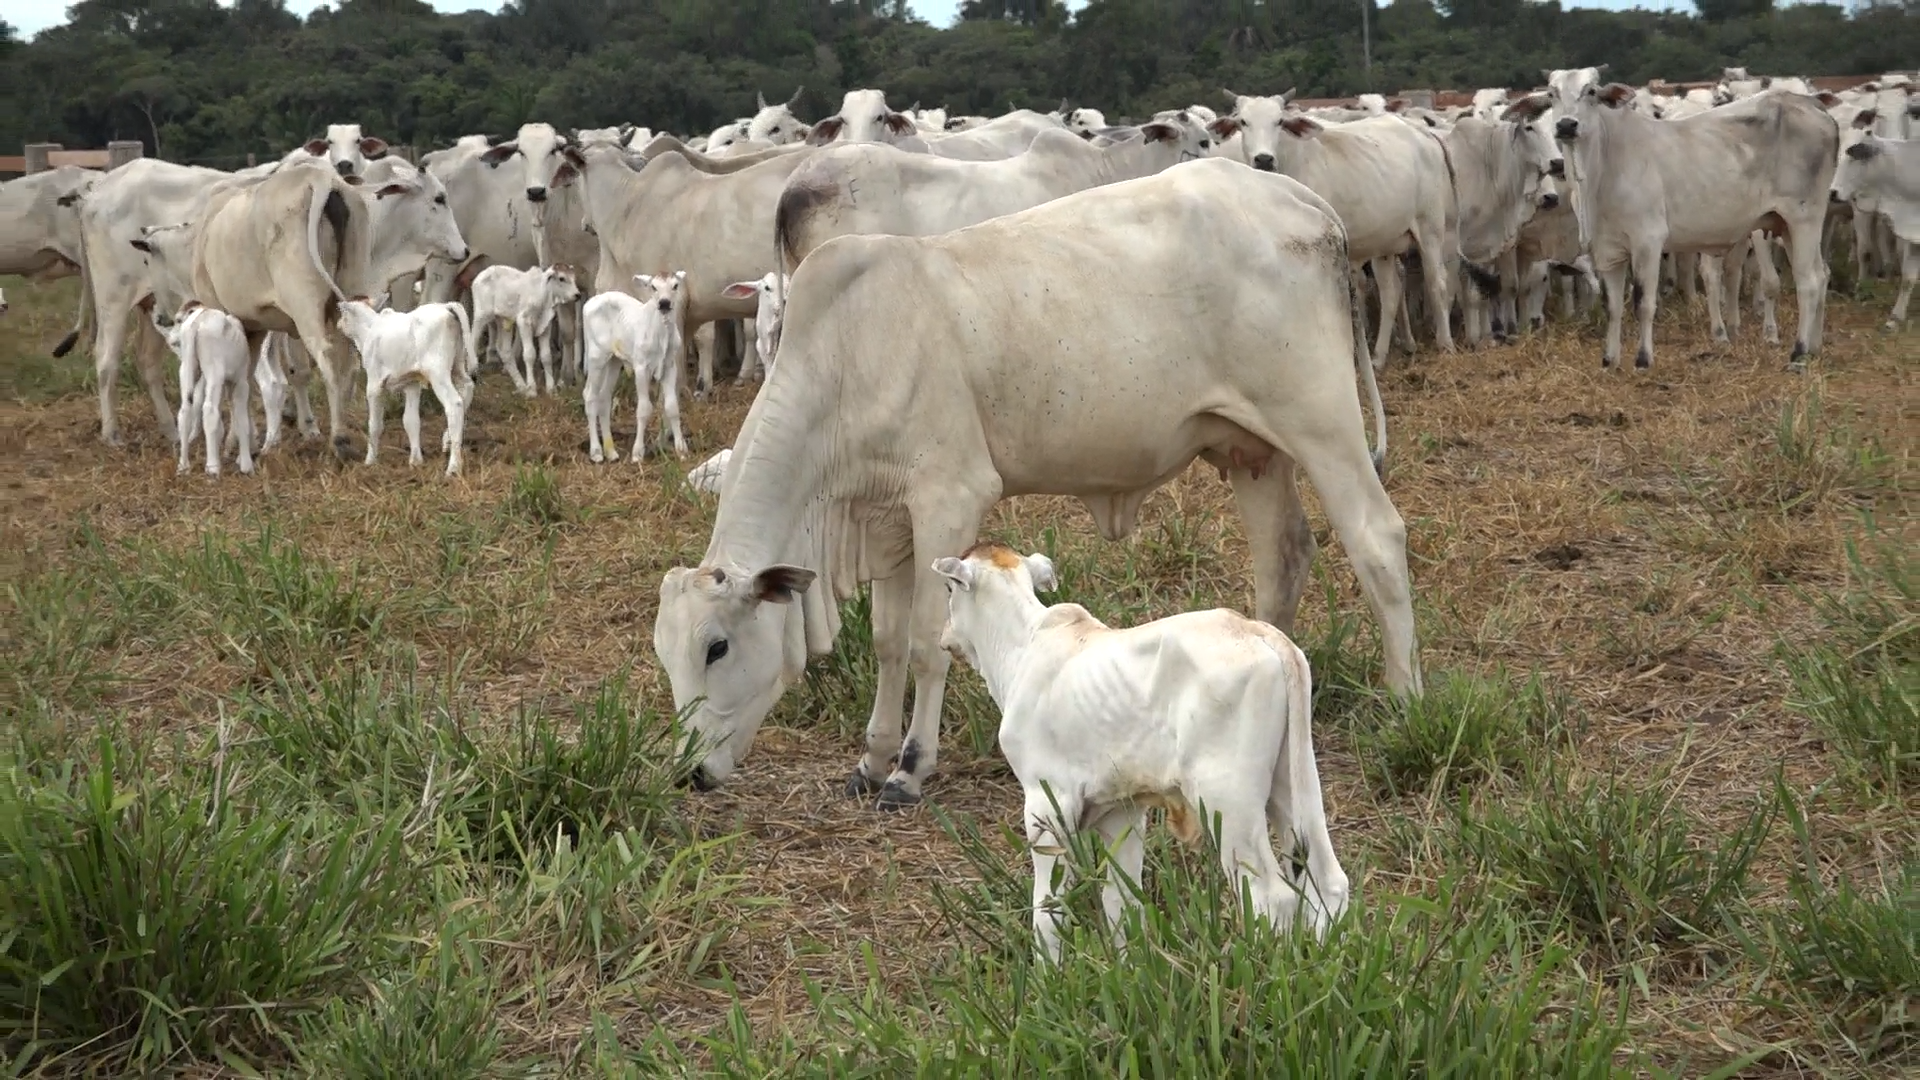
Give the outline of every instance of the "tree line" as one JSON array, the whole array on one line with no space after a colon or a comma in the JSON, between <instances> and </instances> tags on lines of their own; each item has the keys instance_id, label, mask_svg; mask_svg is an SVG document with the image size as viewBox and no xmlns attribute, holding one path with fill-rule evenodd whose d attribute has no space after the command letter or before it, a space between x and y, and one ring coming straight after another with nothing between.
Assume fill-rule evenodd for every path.
<instances>
[{"instance_id":1,"label":"tree line","mask_svg":"<svg viewBox=\"0 0 1920 1080\"><path fill-rule=\"evenodd\" d=\"M440 14L418 0L344 0L301 19L274 0L80 0L65 23L26 42L0 21L0 147L47 140L76 148L140 138L150 155L226 168L284 152L334 122L355 122L390 142L431 148L472 132L506 133L529 119L580 128L629 121L683 133L701 133L753 110L756 92L781 101L803 85L802 118L829 114L849 87L884 87L895 107L920 104L989 115L1017 106L1051 110L1063 98L1104 109L1111 119L1195 102L1222 106L1221 90L1339 97L1369 90L1537 85L1541 68L1610 63L1609 76L1633 82L1713 78L1728 64L1777 75L1877 74L1920 58L1920 0L1874 0L1848 8L1815 3L1774 8L1771 0L1696 0L1697 14L1565 9L1555 0L1408 0L1364 9L1372 0L1092 0L1075 13L1047 0L966 0L955 27L931 27L903 0L516 0L497 13Z\"/></svg>"}]
</instances>

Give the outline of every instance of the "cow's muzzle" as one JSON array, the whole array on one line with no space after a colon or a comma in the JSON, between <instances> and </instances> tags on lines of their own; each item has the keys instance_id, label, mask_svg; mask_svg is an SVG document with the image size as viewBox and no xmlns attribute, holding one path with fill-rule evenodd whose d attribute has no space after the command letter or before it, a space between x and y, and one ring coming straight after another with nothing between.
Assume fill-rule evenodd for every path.
<instances>
[{"instance_id":1,"label":"cow's muzzle","mask_svg":"<svg viewBox=\"0 0 1920 1080\"><path fill-rule=\"evenodd\" d=\"M529 201L535 203L542 203L546 201L547 197L547 189L544 187L530 187L526 189L526 196Z\"/></svg>"},{"instance_id":2,"label":"cow's muzzle","mask_svg":"<svg viewBox=\"0 0 1920 1080\"><path fill-rule=\"evenodd\" d=\"M1556 193L1547 193L1540 197L1539 205L1542 210L1550 211L1556 208L1560 202L1560 196Z\"/></svg>"},{"instance_id":3,"label":"cow's muzzle","mask_svg":"<svg viewBox=\"0 0 1920 1080\"><path fill-rule=\"evenodd\" d=\"M1276 171L1276 160L1273 154L1267 153L1255 154L1252 160L1253 167L1258 170L1272 172Z\"/></svg>"},{"instance_id":4,"label":"cow's muzzle","mask_svg":"<svg viewBox=\"0 0 1920 1080\"><path fill-rule=\"evenodd\" d=\"M1555 158L1550 163L1548 170L1548 175L1557 180L1564 180L1566 177L1566 168L1564 158Z\"/></svg>"},{"instance_id":5,"label":"cow's muzzle","mask_svg":"<svg viewBox=\"0 0 1920 1080\"><path fill-rule=\"evenodd\" d=\"M1837 190L1829 189L1829 202L1837 205L1846 201L1842 198Z\"/></svg>"},{"instance_id":6,"label":"cow's muzzle","mask_svg":"<svg viewBox=\"0 0 1920 1080\"><path fill-rule=\"evenodd\" d=\"M1578 136L1578 120L1570 117L1563 117L1556 122L1555 129L1555 138L1562 140L1572 140Z\"/></svg>"},{"instance_id":7,"label":"cow's muzzle","mask_svg":"<svg viewBox=\"0 0 1920 1080\"><path fill-rule=\"evenodd\" d=\"M335 167L338 174L343 177L354 176L356 171L355 163L350 160L340 160L335 162Z\"/></svg>"},{"instance_id":8,"label":"cow's muzzle","mask_svg":"<svg viewBox=\"0 0 1920 1080\"><path fill-rule=\"evenodd\" d=\"M658 310L662 312L670 312L672 307L671 301L667 299L659 299L657 303Z\"/></svg>"}]
</instances>

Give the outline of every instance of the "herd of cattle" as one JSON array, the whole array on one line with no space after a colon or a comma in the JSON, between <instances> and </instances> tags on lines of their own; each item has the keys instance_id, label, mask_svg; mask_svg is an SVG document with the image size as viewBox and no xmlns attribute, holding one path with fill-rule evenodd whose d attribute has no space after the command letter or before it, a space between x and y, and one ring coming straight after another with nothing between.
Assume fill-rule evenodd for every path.
<instances>
[{"instance_id":1,"label":"herd of cattle","mask_svg":"<svg viewBox=\"0 0 1920 1080\"><path fill-rule=\"evenodd\" d=\"M526 396L580 381L591 459L614 458L611 397L623 365L636 379L635 463L644 455L654 382L675 452L685 453L676 387L697 354L696 397L713 387L718 323L756 322L739 377L765 376L734 444L691 475L722 496L705 558L664 578L653 644L699 751L695 785L723 782L809 656L833 649L843 600L869 581L879 677L864 750L847 790L891 807L916 803L935 764L949 647L968 655L1005 711L1002 742L1027 794L1030 835L1090 827L1121 841L1143 806L1222 809L1241 831L1222 853L1276 915L1305 884L1252 838L1269 820L1306 846L1315 926L1345 906L1347 882L1330 850L1306 726L1306 664L1286 640L1315 554L1295 467L1312 481L1382 630L1385 681L1395 693L1421 690L1404 525L1379 479L1387 433L1373 374L1418 322L1448 351L1456 299L1469 343L1540 324L1555 280L1566 309L1606 301L1605 365L1618 362L1629 272L1640 324L1635 366L1649 367L1662 275L1689 297L1701 283L1714 337L1736 332L1748 264L1767 340L1775 341L1776 245L1787 249L1799 310L1794 362L1820 349L1830 240L1849 216L1859 274L1903 273L1894 326L1920 273L1920 151L1905 138L1920 105L1899 73L1835 94L1730 68L1717 88L1674 97L1603 81L1601 68L1549 71L1541 93L1483 90L1464 108L1432 111L1364 94L1353 108L1297 108L1285 95L1236 96L1224 115L1199 104L1116 125L1087 108L975 118L890 108L880 90L849 91L835 114L806 125L787 100L697 139L623 126L566 133L532 122L509 138L472 135L411 165L355 125L338 125L278 161L234 173L141 159L104 175L65 167L0 186L0 273L80 273L81 309L63 354L92 322L102 437L116 443L114 387L131 320L140 374L185 470L188 443L204 428L208 471L219 470L224 432L252 468L247 374L261 387L271 448L289 389L302 431L318 434L305 382L320 369L335 448L345 448L346 357L357 352L366 376L372 463L386 389L403 390L412 461L420 463L419 395L431 388L445 412L448 473L460 470L462 430L484 351ZM1145 498L1200 458L1231 482L1252 554L1258 623L1190 617L1176 629L1108 630L1075 605L1039 606L1051 567L976 540L993 504L1020 493L1077 496L1108 540L1130 534ZM177 414L161 378L160 345L180 358ZM1375 419L1370 449L1355 370ZM1088 756L1122 743L1158 750Z\"/></svg>"}]
</instances>

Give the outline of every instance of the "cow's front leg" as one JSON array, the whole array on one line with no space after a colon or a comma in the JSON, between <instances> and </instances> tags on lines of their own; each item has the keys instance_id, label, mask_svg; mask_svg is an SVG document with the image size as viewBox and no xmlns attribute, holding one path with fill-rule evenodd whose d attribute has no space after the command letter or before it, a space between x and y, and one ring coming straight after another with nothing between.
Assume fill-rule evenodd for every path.
<instances>
[{"instance_id":1,"label":"cow's front leg","mask_svg":"<svg viewBox=\"0 0 1920 1080\"><path fill-rule=\"evenodd\" d=\"M908 666L914 681L914 703L912 721L900 750L898 766L883 786L877 803L883 810L912 806L922 801L924 781L937 767L945 683L952 659L940 643L947 617L947 598L941 577L930 567L938 552L960 553L972 544L978 525L954 533L943 544L916 543L911 623L908 638ZM970 519L975 522L985 515L983 511Z\"/></svg>"},{"instance_id":2,"label":"cow's front leg","mask_svg":"<svg viewBox=\"0 0 1920 1080\"><path fill-rule=\"evenodd\" d=\"M902 566L890 577L873 581L870 586L871 631L878 667L876 691L866 730L864 751L845 787L849 798L865 798L877 793L900 751L915 579L912 566Z\"/></svg>"}]
</instances>

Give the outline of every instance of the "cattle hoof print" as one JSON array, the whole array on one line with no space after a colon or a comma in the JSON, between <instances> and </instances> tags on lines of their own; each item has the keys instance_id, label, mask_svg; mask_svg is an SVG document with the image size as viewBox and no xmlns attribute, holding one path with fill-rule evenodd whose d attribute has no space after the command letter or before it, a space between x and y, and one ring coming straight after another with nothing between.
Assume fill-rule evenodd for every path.
<instances>
[{"instance_id":1,"label":"cattle hoof print","mask_svg":"<svg viewBox=\"0 0 1920 1080\"><path fill-rule=\"evenodd\" d=\"M889 781L880 790L876 805L878 809L890 811L906 809L920 804L923 798L920 794L909 791L904 784L897 781Z\"/></svg>"}]
</instances>

